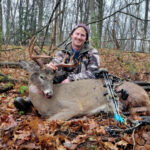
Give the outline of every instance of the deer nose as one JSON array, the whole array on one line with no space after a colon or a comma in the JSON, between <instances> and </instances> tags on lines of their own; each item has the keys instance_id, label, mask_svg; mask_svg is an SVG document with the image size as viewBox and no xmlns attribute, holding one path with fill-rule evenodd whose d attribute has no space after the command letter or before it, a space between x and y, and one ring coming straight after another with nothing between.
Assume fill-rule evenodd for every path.
<instances>
[{"instance_id":1,"label":"deer nose","mask_svg":"<svg viewBox=\"0 0 150 150\"><path fill-rule=\"evenodd\" d=\"M47 91L46 93L45 91L45 95L47 98L51 98L53 95L53 91Z\"/></svg>"}]
</instances>

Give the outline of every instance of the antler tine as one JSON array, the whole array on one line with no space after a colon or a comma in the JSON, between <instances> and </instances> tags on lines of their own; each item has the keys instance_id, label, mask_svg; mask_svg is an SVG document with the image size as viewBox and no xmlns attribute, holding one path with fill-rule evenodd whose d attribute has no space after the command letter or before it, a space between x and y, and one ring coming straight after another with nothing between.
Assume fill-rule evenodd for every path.
<instances>
[{"instance_id":1,"label":"antler tine","mask_svg":"<svg viewBox=\"0 0 150 150\"><path fill-rule=\"evenodd\" d=\"M67 53L64 57L63 61L62 62L62 63L55 65L58 67L69 67L67 68L72 67L73 68L78 64L77 60L73 65L72 62L73 59L75 54L72 55L68 64L65 63L66 57L67 59Z\"/></svg>"},{"instance_id":2,"label":"antler tine","mask_svg":"<svg viewBox=\"0 0 150 150\"><path fill-rule=\"evenodd\" d=\"M67 55L66 53L62 62L63 63L65 63L67 56Z\"/></svg>"},{"instance_id":3,"label":"antler tine","mask_svg":"<svg viewBox=\"0 0 150 150\"><path fill-rule=\"evenodd\" d=\"M75 52L71 57L69 63L70 64L71 64L73 59L75 55Z\"/></svg>"},{"instance_id":4,"label":"antler tine","mask_svg":"<svg viewBox=\"0 0 150 150\"><path fill-rule=\"evenodd\" d=\"M29 50L28 48L29 52L30 58L37 63L40 67L41 68L43 68L43 66L42 62L37 59L39 58L50 58L50 56L43 56L39 55L41 56L33 55L33 52L36 40L37 40L35 36L30 40L29 45Z\"/></svg>"},{"instance_id":5,"label":"antler tine","mask_svg":"<svg viewBox=\"0 0 150 150\"><path fill-rule=\"evenodd\" d=\"M36 58L34 59L43 58L51 58L51 56L39 55L33 55L33 52L36 40L37 40L35 36L31 39L31 40L29 44L29 54L32 60L33 59Z\"/></svg>"}]
</instances>

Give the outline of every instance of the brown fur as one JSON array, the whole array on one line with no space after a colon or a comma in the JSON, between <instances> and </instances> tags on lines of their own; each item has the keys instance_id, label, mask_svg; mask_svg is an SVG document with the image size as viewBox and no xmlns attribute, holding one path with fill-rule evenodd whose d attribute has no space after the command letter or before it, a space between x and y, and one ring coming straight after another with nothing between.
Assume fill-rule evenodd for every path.
<instances>
[{"instance_id":1,"label":"brown fur","mask_svg":"<svg viewBox=\"0 0 150 150\"><path fill-rule=\"evenodd\" d=\"M66 84L62 84L54 85L54 94L51 99L46 99L43 95L39 94L35 91L36 92L31 92L34 91L31 83L29 86L29 90L32 103L42 116L50 117L49 118L49 120L67 120L75 116L84 115L91 115L102 110L107 110L108 112L108 106L105 97L102 95L105 93L106 89L104 88L101 80L92 80L88 79L90 80L82 80L73 82Z\"/></svg>"},{"instance_id":2,"label":"brown fur","mask_svg":"<svg viewBox=\"0 0 150 150\"><path fill-rule=\"evenodd\" d=\"M106 88L103 87L103 79L92 79L76 81L70 83L64 84L53 85L54 71L46 68L42 70L37 66L31 63L25 62L24 61L21 63L23 68L32 73L30 77L29 88L29 92L32 103L42 116L47 117L51 120L67 120L73 117L80 115L91 115L96 113L102 110L109 111L111 110L111 106L108 107L108 103L104 94L106 92ZM131 111L132 112L136 112L139 107L143 107L146 111L150 112L150 101L148 95L144 90L144 89L137 85L133 83L128 82L124 82L123 84L117 87L118 91L122 89L128 91L129 95L128 99L126 101L120 100L124 108L127 108L128 105ZM49 97L52 96L49 100L45 97Z\"/></svg>"},{"instance_id":3,"label":"brown fur","mask_svg":"<svg viewBox=\"0 0 150 150\"><path fill-rule=\"evenodd\" d=\"M148 95L144 89L136 84L135 84L131 82L123 82L123 84L121 84L121 85L117 87L117 91L121 90L122 89L126 90L129 94L128 98L127 100L123 100L120 98L121 103L122 103L124 108L126 109L129 108L129 110L132 114L137 112L140 111L144 111L148 113L149 115L150 103L149 97Z\"/></svg>"}]
</instances>

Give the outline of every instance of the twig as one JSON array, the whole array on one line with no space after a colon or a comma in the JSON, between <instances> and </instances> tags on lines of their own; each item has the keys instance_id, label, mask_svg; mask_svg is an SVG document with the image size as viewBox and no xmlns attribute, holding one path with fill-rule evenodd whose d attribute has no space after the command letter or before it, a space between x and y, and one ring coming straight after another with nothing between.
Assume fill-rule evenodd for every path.
<instances>
[{"instance_id":1,"label":"twig","mask_svg":"<svg viewBox=\"0 0 150 150\"><path fill-rule=\"evenodd\" d=\"M134 136L135 132L135 128L132 133L133 146L133 150L135 150L135 143L136 145L135 141L135 137Z\"/></svg>"},{"instance_id":2,"label":"twig","mask_svg":"<svg viewBox=\"0 0 150 150\"><path fill-rule=\"evenodd\" d=\"M132 3L132 2L128 4L120 9L111 14L112 15L107 16L100 20L96 20L89 23L87 23L87 25L95 23L100 22L107 19L108 18L112 17L113 16L118 13L120 13L120 11L130 6L131 5L138 5L144 1L145 0L143 0L138 3Z\"/></svg>"},{"instance_id":3,"label":"twig","mask_svg":"<svg viewBox=\"0 0 150 150\"><path fill-rule=\"evenodd\" d=\"M47 33L48 33L49 26L52 20L54 13L59 5L60 5L61 0L59 0L56 4L54 9L53 10L53 11L48 22L45 33L43 40L42 39L41 49L43 49L43 47Z\"/></svg>"},{"instance_id":4,"label":"twig","mask_svg":"<svg viewBox=\"0 0 150 150\"><path fill-rule=\"evenodd\" d=\"M19 47L16 48L6 49L0 50L1 52L5 52L14 50L23 49Z\"/></svg>"}]
</instances>

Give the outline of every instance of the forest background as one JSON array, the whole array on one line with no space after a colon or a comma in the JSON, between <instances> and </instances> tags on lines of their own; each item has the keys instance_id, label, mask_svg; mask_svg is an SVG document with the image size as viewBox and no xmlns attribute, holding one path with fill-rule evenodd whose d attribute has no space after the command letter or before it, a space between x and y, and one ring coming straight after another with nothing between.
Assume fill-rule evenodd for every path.
<instances>
[{"instance_id":1,"label":"forest background","mask_svg":"<svg viewBox=\"0 0 150 150\"><path fill-rule=\"evenodd\" d=\"M143 52L150 53L150 19L149 15L150 11L150 4L149 0L84 0L0 0L0 42L1 50L7 49L8 45L16 45L20 46L28 44L28 39L30 39L33 35L37 37L37 42L39 47L42 51L44 45L47 45L49 50L51 50L55 47L59 46L68 39L69 34L74 26L79 23L84 23L88 25L91 31L91 35L90 42L97 48L105 48L114 49ZM6 45L3 48L2 45Z\"/></svg>"}]
</instances>

